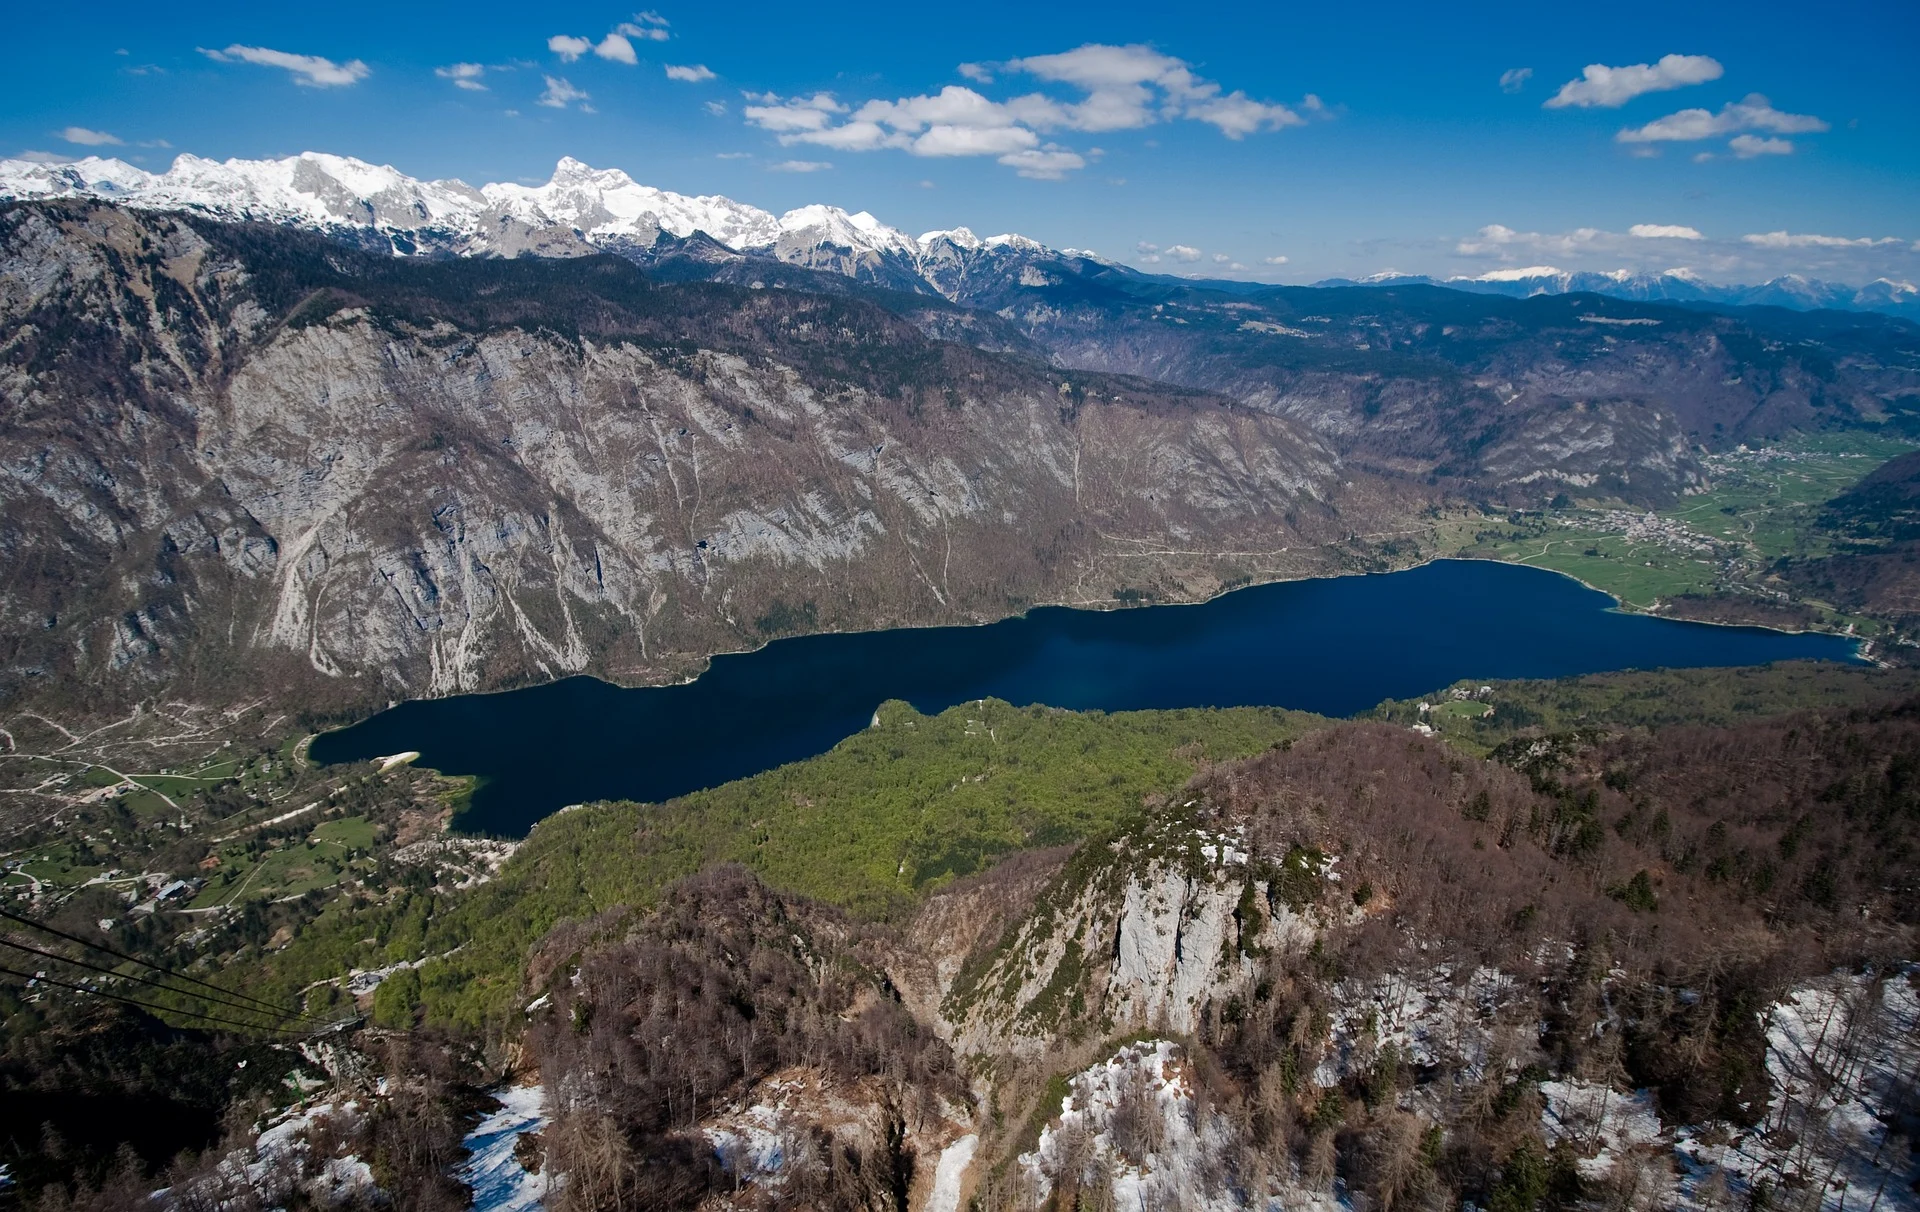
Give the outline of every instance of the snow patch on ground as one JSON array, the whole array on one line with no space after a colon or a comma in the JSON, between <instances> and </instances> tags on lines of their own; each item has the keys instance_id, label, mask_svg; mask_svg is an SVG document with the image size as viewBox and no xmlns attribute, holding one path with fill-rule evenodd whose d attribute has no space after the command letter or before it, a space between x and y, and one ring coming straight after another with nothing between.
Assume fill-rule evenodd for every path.
<instances>
[{"instance_id":1,"label":"snow patch on ground","mask_svg":"<svg viewBox=\"0 0 1920 1212\"><path fill-rule=\"evenodd\" d=\"M789 1125L781 1107L763 1101L747 1107L720 1124L704 1127L702 1131L726 1172L742 1181L778 1182L784 1166Z\"/></svg>"},{"instance_id":2,"label":"snow patch on ground","mask_svg":"<svg viewBox=\"0 0 1920 1212\"><path fill-rule=\"evenodd\" d=\"M935 1170L932 1189L922 1212L959 1212L961 1204L961 1185L966 1171L971 1164L978 1142L977 1135L968 1134L941 1151Z\"/></svg>"},{"instance_id":3,"label":"snow patch on ground","mask_svg":"<svg viewBox=\"0 0 1920 1212\"><path fill-rule=\"evenodd\" d=\"M1584 1178L1595 1179L1607 1177L1625 1152L1662 1146L1663 1130L1651 1092L1643 1090L1623 1094L1604 1084L1573 1079L1544 1082L1539 1086L1545 1101L1541 1124L1550 1146L1565 1142L1579 1155L1578 1168Z\"/></svg>"},{"instance_id":4,"label":"snow patch on ground","mask_svg":"<svg viewBox=\"0 0 1920 1212\"><path fill-rule=\"evenodd\" d=\"M1731 1191L1744 1199L1763 1186L1793 1191L1799 1207L1839 1209L1876 1203L1882 1208L1920 1208L1913 1183L1920 1177L1920 1156L1899 1130L1902 1108L1913 1114L1915 1074L1920 1074L1920 965L1908 965L1878 981L1872 974L1838 973L1794 990L1764 1014L1771 1095L1765 1118L1751 1130L1718 1123L1680 1130L1674 1152L1683 1172L1682 1189L1692 1203L1718 1171Z\"/></svg>"},{"instance_id":5,"label":"snow patch on ground","mask_svg":"<svg viewBox=\"0 0 1920 1212\"><path fill-rule=\"evenodd\" d=\"M515 1154L521 1135L542 1131L550 1121L542 1085L511 1087L496 1096L501 1106L484 1117L462 1142L472 1155L456 1172L456 1177L473 1189L473 1212L528 1212L544 1208L552 1177L544 1167L539 1175L527 1171Z\"/></svg>"},{"instance_id":6,"label":"snow patch on ground","mask_svg":"<svg viewBox=\"0 0 1920 1212\"><path fill-rule=\"evenodd\" d=\"M1113 1208L1156 1208L1231 1209L1239 1206L1225 1185L1208 1181L1211 1160L1222 1154L1225 1144L1217 1128L1196 1125L1190 1075L1180 1046L1170 1041L1156 1040L1131 1045L1073 1077L1057 1122L1043 1130L1036 1149L1017 1160L1044 1200L1058 1179L1110 1184Z\"/></svg>"},{"instance_id":7,"label":"snow patch on ground","mask_svg":"<svg viewBox=\"0 0 1920 1212\"><path fill-rule=\"evenodd\" d=\"M1440 964L1421 972L1391 973L1370 982L1342 981L1336 988L1328 1051L1312 1077L1316 1086L1336 1086L1356 1063L1370 1063L1379 1050L1392 1045L1407 1062L1422 1068L1458 1062L1469 1076L1480 1076L1492 1041L1492 1029L1499 1006L1515 991L1514 978L1495 969L1480 966L1460 980L1453 964Z\"/></svg>"}]
</instances>

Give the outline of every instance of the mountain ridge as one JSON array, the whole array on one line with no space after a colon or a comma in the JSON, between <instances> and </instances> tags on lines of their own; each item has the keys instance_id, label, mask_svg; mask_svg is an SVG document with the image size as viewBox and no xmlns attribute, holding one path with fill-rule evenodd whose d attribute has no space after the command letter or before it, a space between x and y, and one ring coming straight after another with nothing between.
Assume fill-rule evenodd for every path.
<instances>
[{"instance_id":1,"label":"mountain ridge","mask_svg":"<svg viewBox=\"0 0 1920 1212\"><path fill-rule=\"evenodd\" d=\"M720 195L689 196L641 184L619 169L598 169L564 156L545 185L490 183L477 188L457 179L426 181L351 157L307 152L275 160L211 160L183 153L164 173L152 173L120 160L90 156L64 165L0 159L0 199L88 198L150 209L182 209L230 221L272 222L305 227L400 255L571 255L606 250L643 259L666 235L686 239L700 232L730 250L957 300L970 264L998 258L1022 262L1009 268L1028 286L1047 275L1024 262L1083 259L1141 277L1242 291L1259 290L1265 284L1148 274L1080 249L1056 249L1012 232L983 238L963 226L910 235L865 212L814 203L779 215ZM1691 270L1592 272L1534 266L1442 278L1386 272L1358 279L1326 278L1312 286L1423 285L1519 297L1586 292L1622 298L1866 311L1920 319L1920 286L1883 277L1858 288L1789 274L1757 285L1713 284Z\"/></svg>"}]
</instances>

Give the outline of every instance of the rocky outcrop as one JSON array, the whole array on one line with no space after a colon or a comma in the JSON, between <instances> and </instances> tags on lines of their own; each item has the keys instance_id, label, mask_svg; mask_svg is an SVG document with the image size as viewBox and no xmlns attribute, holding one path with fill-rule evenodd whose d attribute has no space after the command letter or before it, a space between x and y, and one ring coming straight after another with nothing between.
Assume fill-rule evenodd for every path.
<instances>
[{"instance_id":1,"label":"rocky outcrop","mask_svg":"<svg viewBox=\"0 0 1920 1212\"><path fill-rule=\"evenodd\" d=\"M1236 997L1245 999L1266 956L1308 949L1320 927L1307 906L1290 904L1276 873L1250 864L1241 838L1180 825L1134 834L1108 846L1088 845L1035 895L1025 916L1011 922L997 938L983 940L950 975L938 1009L957 1052L1040 1058L1063 1038L1109 1038L1147 1030L1192 1035ZM936 897L922 916L918 935L931 947L950 909ZM1296 877L1321 884L1333 871L1316 859Z\"/></svg>"}]
</instances>

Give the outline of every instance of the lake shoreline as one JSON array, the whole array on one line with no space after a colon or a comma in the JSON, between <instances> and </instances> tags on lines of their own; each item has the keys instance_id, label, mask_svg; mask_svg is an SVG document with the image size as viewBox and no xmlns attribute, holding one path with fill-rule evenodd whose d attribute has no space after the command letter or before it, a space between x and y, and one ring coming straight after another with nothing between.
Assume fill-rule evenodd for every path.
<instances>
[{"instance_id":1,"label":"lake shoreline","mask_svg":"<svg viewBox=\"0 0 1920 1212\"><path fill-rule=\"evenodd\" d=\"M1856 640L1758 627L1714 626L1621 610L1617 599L1561 572L1503 561L1447 558L1390 573L1294 579L1235 589L1177 611L1045 606L993 622L790 636L708 664L701 676L672 685L631 688L588 674L503 692L411 701L315 739L311 753L323 765L418 750L423 765L457 775L484 776L461 827L513 836L563 804L613 798L655 802L823 752L868 724L876 704L898 698L931 715L959 702L985 697L1077 711L1270 706L1341 717L1464 679L1548 678L1619 670L1759 664L1801 658L1860 663Z\"/></svg>"}]
</instances>

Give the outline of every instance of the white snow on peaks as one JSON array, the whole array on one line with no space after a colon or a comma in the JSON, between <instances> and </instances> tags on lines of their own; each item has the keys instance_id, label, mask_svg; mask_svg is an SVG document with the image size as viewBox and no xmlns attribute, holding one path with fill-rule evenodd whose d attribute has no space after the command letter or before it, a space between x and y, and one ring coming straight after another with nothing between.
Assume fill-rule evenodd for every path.
<instances>
[{"instance_id":1,"label":"white snow on peaks","mask_svg":"<svg viewBox=\"0 0 1920 1212\"><path fill-rule=\"evenodd\" d=\"M488 184L479 193L500 212L536 227L570 227L587 236L644 236L649 244L656 229L684 238L699 230L728 247L740 249L769 245L778 237L780 226L771 213L716 195L691 197L639 184L620 169L598 170L570 157L560 160L550 181L536 188L511 184Z\"/></svg>"},{"instance_id":2,"label":"white snow on peaks","mask_svg":"<svg viewBox=\"0 0 1920 1212\"><path fill-rule=\"evenodd\" d=\"M851 215L839 208L815 204L789 211L778 220L780 236L805 239L813 243L880 253L896 253L911 258L917 256L921 246L903 232L882 223L866 211Z\"/></svg>"},{"instance_id":3,"label":"white snow on peaks","mask_svg":"<svg viewBox=\"0 0 1920 1212\"><path fill-rule=\"evenodd\" d=\"M1471 280L1490 282L1512 282L1551 278L1556 279L1566 277L1565 273L1557 268L1549 266L1534 266L1530 267L1494 270L1475 277Z\"/></svg>"},{"instance_id":4,"label":"white snow on peaks","mask_svg":"<svg viewBox=\"0 0 1920 1212\"><path fill-rule=\"evenodd\" d=\"M92 197L147 209L187 210L222 219L279 223L326 231L361 229L393 237L395 252L409 253L424 247L440 252L511 255L529 247L527 233L554 233L595 246L652 245L662 231L683 239L699 231L735 252L768 251L807 263L838 264L808 254L821 249L845 250L859 264L893 259L915 273L930 256L1001 248L1043 254L1047 248L1024 237L1004 234L983 240L964 228L930 233L917 240L870 215L825 205L808 205L779 215L718 195L688 196L640 184L618 169L597 169L571 157L560 159L549 182L536 186L497 182L476 188L458 180L424 181L353 158L310 152L277 160L209 160L182 154L165 173L151 173L116 159L89 157L62 165L0 159L0 199Z\"/></svg>"}]
</instances>

